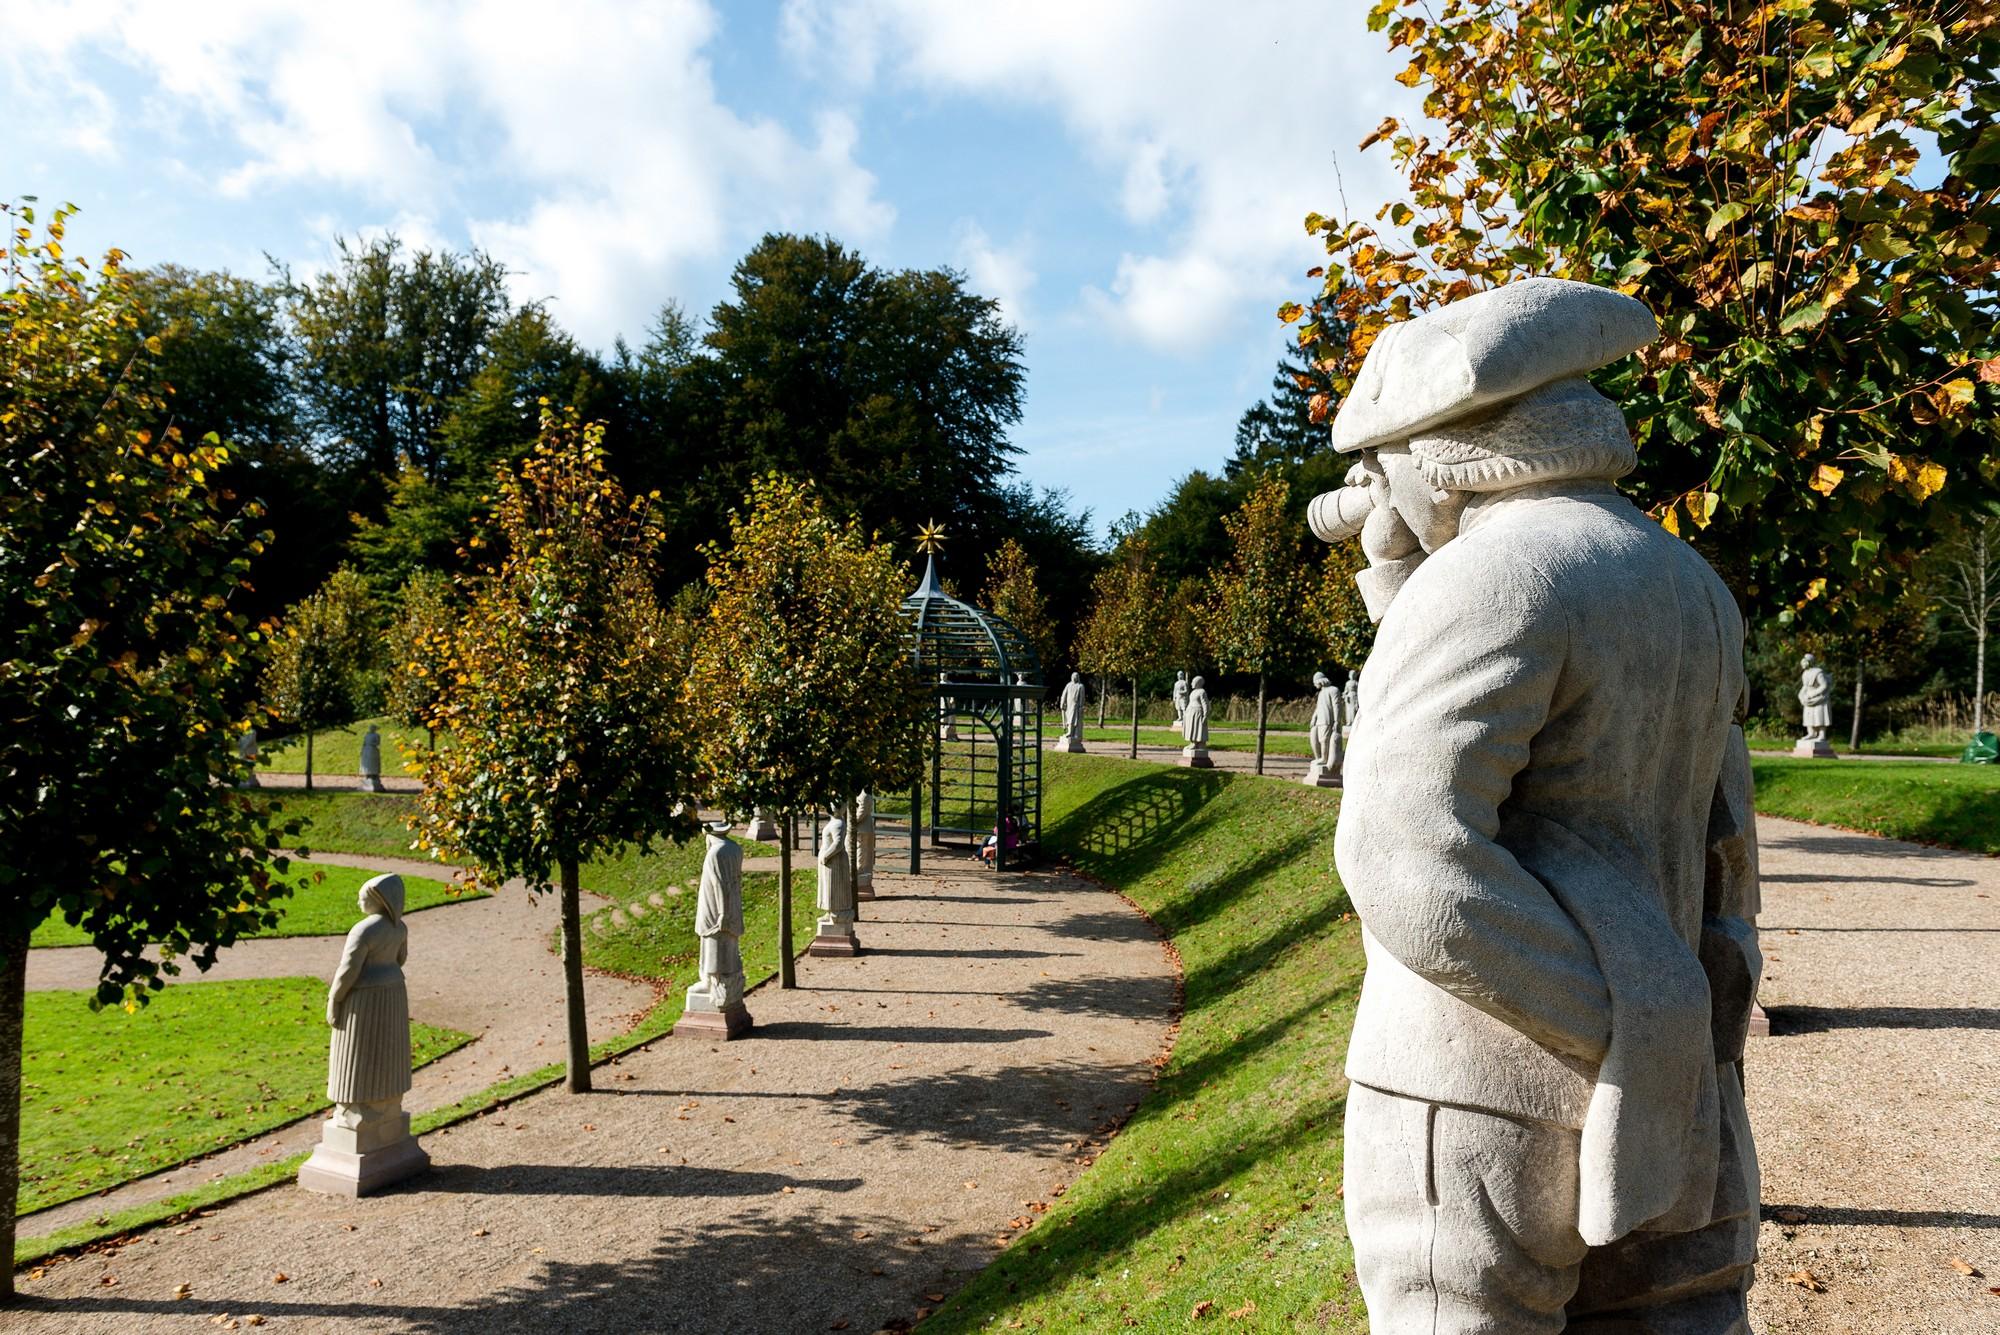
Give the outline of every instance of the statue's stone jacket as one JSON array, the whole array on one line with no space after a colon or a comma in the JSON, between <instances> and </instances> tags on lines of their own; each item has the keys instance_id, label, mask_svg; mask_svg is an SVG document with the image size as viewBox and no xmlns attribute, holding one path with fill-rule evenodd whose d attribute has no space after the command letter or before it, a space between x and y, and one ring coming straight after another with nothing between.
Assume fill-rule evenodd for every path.
<instances>
[{"instance_id":1,"label":"statue's stone jacket","mask_svg":"<svg viewBox=\"0 0 2000 1335\"><path fill-rule=\"evenodd\" d=\"M1368 969L1346 1067L1351 1080L1408 1097L1550 1122L1581 1130L1579 1231L1596 1246L1643 1226L1677 1230L1706 1224L1714 1209L1719 1158L1716 1065L1738 1058L1758 970L1748 758L1734 718L1745 693L1741 618L1725 586L1691 548L1640 513L1605 480L1549 481L1473 497L1456 536L1417 566L1384 615L1363 680L1362 720L1352 733L1337 841L1338 870L1364 920Z\"/></svg>"}]
</instances>

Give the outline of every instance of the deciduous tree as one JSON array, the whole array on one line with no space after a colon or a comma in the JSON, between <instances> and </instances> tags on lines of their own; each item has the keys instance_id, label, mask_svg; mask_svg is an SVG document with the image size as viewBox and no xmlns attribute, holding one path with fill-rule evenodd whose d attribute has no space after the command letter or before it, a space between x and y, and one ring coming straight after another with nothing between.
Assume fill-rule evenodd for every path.
<instances>
[{"instance_id":1,"label":"deciduous tree","mask_svg":"<svg viewBox=\"0 0 2000 1335\"><path fill-rule=\"evenodd\" d=\"M119 251L110 251L95 274L62 250L69 208L55 210L38 237L31 205L0 206L8 227L0 308L0 473L0 714L7 722L0 739L0 1254L12 1257L18 1188L24 985L31 932L54 912L85 930L104 957L94 1003L140 1004L188 959L204 971L240 935L276 922L285 859L266 860L279 835L266 808L241 801L234 784L246 773L233 744L247 721L235 703L251 689L259 634L238 608L250 560L266 540L255 511L217 488L230 456L211 436L194 443L176 426L155 430L167 406L155 364L159 343L133 339L143 317ZM0 1271L0 1299L12 1294L12 1264Z\"/></svg>"},{"instance_id":2,"label":"deciduous tree","mask_svg":"<svg viewBox=\"0 0 2000 1335\"><path fill-rule=\"evenodd\" d=\"M1020 630L1038 654L1045 681L1052 681L1060 653L1053 619L1039 585L1037 568L1022 545L1010 536L987 561L987 581L981 597L982 606Z\"/></svg>"},{"instance_id":3,"label":"deciduous tree","mask_svg":"<svg viewBox=\"0 0 2000 1335\"><path fill-rule=\"evenodd\" d=\"M1975 733L1985 729L1986 657L1989 638L2000 619L2000 518L1982 514L1964 521L1933 555L1932 593L1939 607L1946 613L1953 630L1970 636L1974 644L1974 671L1973 712Z\"/></svg>"},{"instance_id":4,"label":"deciduous tree","mask_svg":"<svg viewBox=\"0 0 2000 1335\"><path fill-rule=\"evenodd\" d=\"M1092 606L1079 632L1077 655L1083 669L1102 676L1127 678L1131 686L1130 757L1137 759L1140 676L1164 666L1169 656L1172 610L1167 595L1170 589L1162 578L1146 538L1130 532L1114 551L1111 562L1094 580Z\"/></svg>"},{"instance_id":5,"label":"deciduous tree","mask_svg":"<svg viewBox=\"0 0 2000 1335\"><path fill-rule=\"evenodd\" d=\"M537 894L559 884L567 1024L567 1087L574 1093L590 1089L579 900L581 864L636 844L643 852L657 838L685 839L694 829L691 755L667 619L655 595L653 554L663 537L644 500L631 500L607 472L599 425L582 425L574 411L551 409L544 414L540 439L518 470L503 473L492 528L501 551L497 567L467 580L468 605L455 634L442 697L424 721L452 741L425 757L417 824L420 841L443 859L463 863L467 879L492 886L518 876Z\"/></svg>"},{"instance_id":6,"label":"deciduous tree","mask_svg":"<svg viewBox=\"0 0 2000 1335\"><path fill-rule=\"evenodd\" d=\"M1297 664L1308 646L1305 610L1306 583L1301 559L1299 531L1287 512L1289 486L1270 476L1257 481L1242 507L1222 521L1232 546L1227 564L1211 576L1202 614L1205 635L1221 667L1258 674L1256 773L1264 772L1268 675Z\"/></svg>"},{"instance_id":7,"label":"deciduous tree","mask_svg":"<svg viewBox=\"0 0 2000 1335\"><path fill-rule=\"evenodd\" d=\"M370 623L371 604L365 582L352 569L337 569L318 590L285 612L273 640L263 678L265 705L274 716L300 729L305 739L305 788L312 791L314 739L318 731L352 721L356 714L361 678L370 668L375 628Z\"/></svg>"},{"instance_id":8,"label":"deciduous tree","mask_svg":"<svg viewBox=\"0 0 2000 1335\"><path fill-rule=\"evenodd\" d=\"M860 790L894 791L910 784L917 764L916 731L928 702L909 661L901 604L909 577L888 545L868 539L857 521L833 518L812 484L773 474L755 481L743 507L730 515L730 545L710 545L707 581L710 597L695 643L683 695L696 722L702 791L727 810L742 814L758 808L790 815L837 809ZM790 842L781 844L780 911L780 986L794 987Z\"/></svg>"},{"instance_id":9,"label":"deciduous tree","mask_svg":"<svg viewBox=\"0 0 2000 1335\"><path fill-rule=\"evenodd\" d=\"M384 700L394 719L408 727L425 727L434 749L436 739L430 723L443 701L450 677L454 631L459 617L449 578L438 571L421 571L404 584L399 596L397 616L389 634L389 660Z\"/></svg>"}]
</instances>

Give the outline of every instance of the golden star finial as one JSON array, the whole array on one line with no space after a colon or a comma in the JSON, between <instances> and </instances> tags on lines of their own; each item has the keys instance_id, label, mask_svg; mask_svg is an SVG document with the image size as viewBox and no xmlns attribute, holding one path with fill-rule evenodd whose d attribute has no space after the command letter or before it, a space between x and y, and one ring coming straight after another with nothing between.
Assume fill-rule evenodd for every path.
<instances>
[{"instance_id":1,"label":"golden star finial","mask_svg":"<svg viewBox=\"0 0 2000 1335\"><path fill-rule=\"evenodd\" d=\"M946 534L943 526L934 521L919 526L917 533L917 546L919 551L928 555L934 555L940 553L946 540Z\"/></svg>"}]
</instances>

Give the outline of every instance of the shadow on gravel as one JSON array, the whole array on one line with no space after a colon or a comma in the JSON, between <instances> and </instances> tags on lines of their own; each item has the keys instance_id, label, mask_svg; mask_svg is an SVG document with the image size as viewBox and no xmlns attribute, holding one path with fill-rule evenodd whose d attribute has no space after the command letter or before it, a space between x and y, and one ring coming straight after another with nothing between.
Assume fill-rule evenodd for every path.
<instances>
[{"instance_id":1,"label":"shadow on gravel","mask_svg":"<svg viewBox=\"0 0 2000 1335\"><path fill-rule=\"evenodd\" d=\"M835 1040L859 1042L997 1044L1053 1037L1052 1030L1012 1028L880 1025L849 1025L821 1022L780 1021L767 1024L759 1023L752 1033L761 1040Z\"/></svg>"},{"instance_id":2,"label":"shadow on gravel","mask_svg":"<svg viewBox=\"0 0 2000 1335\"><path fill-rule=\"evenodd\" d=\"M1011 994L1009 999L1024 1010L1039 1013L1110 1016L1117 1018L1164 1022L1174 1009L1176 982L1170 974L1156 977L1137 978L1117 976L1062 980L1044 979L1025 992Z\"/></svg>"},{"instance_id":3,"label":"shadow on gravel","mask_svg":"<svg viewBox=\"0 0 2000 1335\"><path fill-rule=\"evenodd\" d=\"M411 1195L436 1192L498 1196L657 1197L753 1197L780 1194L784 1189L847 1192L865 1185L862 1178L806 1179L768 1172L742 1172L704 1167L637 1165L595 1167L570 1165L514 1164L493 1168L458 1164L439 1166L410 1183L407 1190Z\"/></svg>"},{"instance_id":4,"label":"shadow on gravel","mask_svg":"<svg viewBox=\"0 0 2000 1335\"><path fill-rule=\"evenodd\" d=\"M1914 886L1928 888L1957 888L1976 884L1975 879L1952 877L1912 877L1881 875L1844 876L1817 874L1790 875L1762 873L1759 878L1763 884L1872 884Z\"/></svg>"},{"instance_id":5,"label":"shadow on gravel","mask_svg":"<svg viewBox=\"0 0 2000 1335\"><path fill-rule=\"evenodd\" d=\"M1834 1008L1807 1006L1785 1006L1769 1009L1773 1034L1778 1036L1846 1030L1869 1029L1913 1030L1949 1029L2000 1030L2000 1009L1968 1007L1886 1007Z\"/></svg>"},{"instance_id":6,"label":"shadow on gravel","mask_svg":"<svg viewBox=\"0 0 2000 1335\"><path fill-rule=\"evenodd\" d=\"M890 957L929 958L1009 959L1040 959L1072 957L1078 952L1058 951L1045 951L1009 948L974 948L964 949L924 948L904 948L867 946L867 954Z\"/></svg>"},{"instance_id":7,"label":"shadow on gravel","mask_svg":"<svg viewBox=\"0 0 2000 1335\"><path fill-rule=\"evenodd\" d=\"M1949 1211L1827 1207L1823 1206L1766 1203L1762 1207L1762 1218L1790 1225L1878 1225L1894 1227L1971 1228L1990 1229L2000 1228L2000 1215Z\"/></svg>"}]
</instances>

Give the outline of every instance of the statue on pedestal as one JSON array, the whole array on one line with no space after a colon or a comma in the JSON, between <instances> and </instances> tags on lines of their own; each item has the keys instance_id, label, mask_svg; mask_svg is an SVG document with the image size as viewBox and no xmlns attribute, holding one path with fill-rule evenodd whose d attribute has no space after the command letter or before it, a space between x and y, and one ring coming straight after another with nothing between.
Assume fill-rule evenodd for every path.
<instances>
[{"instance_id":1,"label":"statue on pedestal","mask_svg":"<svg viewBox=\"0 0 2000 1335\"><path fill-rule=\"evenodd\" d=\"M744 930L742 899L743 848L728 837L732 824L726 820L706 823L706 846L693 924L700 943L697 981L687 989L683 1016L674 1029L675 1034L710 1039L730 1040L751 1029L753 1022L743 1002L746 981L739 946Z\"/></svg>"},{"instance_id":2,"label":"statue on pedestal","mask_svg":"<svg viewBox=\"0 0 2000 1335\"><path fill-rule=\"evenodd\" d=\"M1795 744L1794 755L1807 758L1834 758L1835 754L1826 737L1832 722L1831 708L1832 682L1830 675L1813 654L1805 654L1801 660L1801 687L1797 695L1803 711L1804 736Z\"/></svg>"},{"instance_id":3,"label":"statue on pedestal","mask_svg":"<svg viewBox=\"0 0 2000 1335\"><path fill-rule=\"evenodd\" d=\"M253 726L245 729L238 742L238 756L247 766L243 779L239 780L237 787L252 788L261 786L256 776L254 767L260 758L257 731Z\"/></svg>"},{"instance_id":4,"label":"statue on pedestal","mask_svg":"<svg viewBox=\"0 0 2000 1335\"><path fill-rule=\"evenodd\" d=\"M332 1030L327 1093L334 1106L313 1153L299 1171L298 1182L309 1190L349 1196L364 1195L427 1168L430 1160L410 1132L410 1119L400 1103L412 1083L409 1006L402 968L407 958L408 930L401 918L406 894L400 877L391 874L374 877L362 886L358 898L363 919L350 930L328 994L326 1016Z\"/></svg>"},{"instance_id":5,"label":"statue on pedestal","mask_svg":"<svg viewBox=\"0 0 2000 1335\"><path fill-rule=\"evenodd\" d=\"M1188 673L1184 670L1179 670L1172 688L1172 701L1174 712L1174 726L1185 738L1185 718L1189 694Z\"/></svg>"},{"instance_id":6,"label":"statue on pedestal","mask_svg":"<svg viewBox=\"0 0 2000 1335\"><path fill-rule=\"evenodd\" d=\"M1359 671L1351 669L1342 690L1342 725L1341 732L1344 739L1351 737L1353 728L1358 719L1359 709Z\"/></svg>"},{"instance_id":7,"label":"statue on pedestal","mask_svg":"<svg viewBox=\"0 0 2000 1335\"><path fill-rule=\"evenodd\" d=\"M855 909L848 857L848 825L836 811L827 820L815 854L817 865L817 904L821 912L814 939L808 947L808 953L817 956L851 956L861 953L854 929Z\"/></svg>"},{"instance_id":8,"label":"statue on pedestal","mask_svg":"<svg viewBox=\"0 0 2000 1335\"><path fill-rule=\"evenodd\" d=\"M1085 750L1083 736L1086 689L1079 673L1072 673L1071 679L1061 693L1060 704L1064 727L1064 734L1056 749L1065 752L1082 754Z\"/></svg>"},{"instance_id":9,"label":"statue on pedestal","mask_svg":"<svg viewBox=\"0 0 2000 1335\"><path fill-rule=\"evenodd\" d=\"M857 899L870 900L875 899L874 884L876 856L876 821L872 794L865 789L856 797L854 834L856 853L855 865L856 873L855 895Z\"/></svg>"},{"instance_id":10,"label":"statue on pedestal","mask_svg":"<svg viewBox=\"0 0 2000 1335\"><path fill-rule=\"evenodd\" d=\"M1182 749L1181 765L1193 768L1214 768L1208 749L1208 730L1209 700L1203 676L1195 676L1190 685L1186 709L1183 718L1183 727L1186 743Z\"/></svg>"},{"instance_id":11,"label":"statue on pedestal","mask_svg":"<svg viewBox=\"0 0 2000 1335\"><path fill-rule=\"evenodd\" d=\"M757 807L753 812L744 836L754 843L763 843L774 842L780 838L779 826L767 810Z\"/></svg>"},{"instance_id":12,"label":"statue on pedestal","mask_svg":"<svg viewBox=\"0 0 2000 1335\"><path fill-rule=\"evenodd\" d=\"M1309 786L1339 787L1342 755L1341 718L1341 692L1324 672L1315 672L1313 679L1316 695L1309 731L1311 758L1303 782Z\"/></svg>"},{"instance_id":13,"label":"statue on pedestal","mask_svg":"<svg viewBox=\"0 0 2000 1335\"><path fill-rule=\"evenodd\" d=\"M1623 1329L1699 1333L1744 1331L1758 1231L1758 1175L1739 1071L1758 978L1756 851L1749 757L1738 721L1747 701L1742 619L1730 591L1689 544L1648 518L1612 485L1638 462L1623 414L1583 377L1655 340L1655 320L1643 305L1612 290L1536 277L1477 293L1381 332L1331 428L1336 450L1360 453L1365 474L1338 502L1313 501L1313 529L1329 541L1357 532L1369 565L1356 580L1379 631L1368 664L1370 727L1352 732L1336 840L1336 866L1361 919L1367 969L1347 1057L1345 1210L1372 1329L1465 1332Z\"/></svg>"},{"instance_id":14,"label":"statue on pedestal","mask_svg":"<svg viewBox=\"0 0 2000 1335\"><path fill-rule=\"evenodd\" d=\"M382 782L381 737L377 726L371 722L361 740L359 768L362 791L381 793L386 790Z\"/></svg>"}]
</instances>

